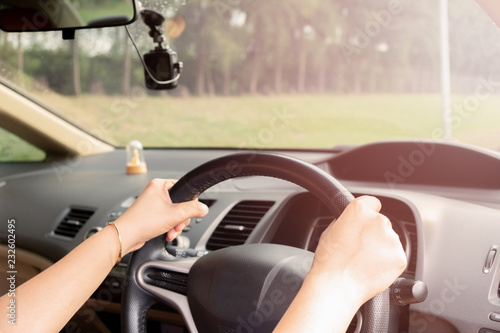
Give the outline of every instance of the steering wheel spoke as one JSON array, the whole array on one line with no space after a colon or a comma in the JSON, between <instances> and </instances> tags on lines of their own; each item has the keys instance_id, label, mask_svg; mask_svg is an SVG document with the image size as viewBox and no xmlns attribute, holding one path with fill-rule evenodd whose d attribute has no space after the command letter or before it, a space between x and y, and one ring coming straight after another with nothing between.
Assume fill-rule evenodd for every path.
<instances>
[{"instance_id":1,"label":"steering wheel spoke","mask_svg":"<svg viewBox=\"0 0 500 333\"><path fill-rule=\"evenodd\" d=\"M193 265L198 258L190 258L188 259L173 261L149 261L142 264L137 271L136 277L138 285L153 296L177 310L184 318L186 325L190 332L197 332L196 326L193 319L189 306L187 295L187 281L190 270Z\"/></svg>"}]
</instances>

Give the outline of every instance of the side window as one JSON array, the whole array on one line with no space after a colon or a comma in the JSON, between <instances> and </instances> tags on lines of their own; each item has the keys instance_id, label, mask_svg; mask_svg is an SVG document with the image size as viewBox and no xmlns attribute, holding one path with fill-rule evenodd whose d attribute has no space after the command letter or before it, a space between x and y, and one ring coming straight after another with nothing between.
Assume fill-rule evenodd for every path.
<instances>
[{"instance_id":1,"label":"side window","mask_svg":"<svg viewBox=\"0 0 500 333\"><path fill-rule=\"evenodd\" d=\"M0 162L37 162L42 161L46 158L46 154L41 150L27 142L15 135L1 128L0 129Z\"/></svg>"}]
</instances>

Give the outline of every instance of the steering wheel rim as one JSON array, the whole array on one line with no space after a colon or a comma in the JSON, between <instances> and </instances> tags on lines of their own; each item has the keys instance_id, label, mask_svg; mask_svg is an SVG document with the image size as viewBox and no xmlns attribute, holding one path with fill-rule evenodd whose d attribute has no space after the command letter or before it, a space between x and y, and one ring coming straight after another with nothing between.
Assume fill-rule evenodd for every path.
<instances>
[{"instance_id":1,"label":"steering wheel rim","mask_svg":"<svg viewBox=\"0 0 500 333\"><path fill-rule=\"evenodd\" d=\"M170 191L172 202L177 203L194 199L207 189L221 182L229 179L247 176L265 176L277 178L293 182L314 194L338 217L347 206L354 198L350 192L333 177L315 166L291 157L277 154L252 152L229 155L212 160L192 170L179 180ZM145 264L171 260L165 249L165 238L163 234L149 241L140 249L133 253L127 269L127 275L122 296L122 331L129 333L146 333L146 315L150 307L157 302L157 298L151 292L151 288L145 288L144 281L140 275L145 273ZM362 325L358 324L358 330L363 333L374 332L387 332L389 325L389 298L388 293L384 292L365 303L361 309ZM181 299L183 310L176 304L171 304L185 316L187 300ZM188 274L193 263L181 262L180 265L187 265L183 272ZM190 330L196 330L191 323Z\"/></svg>"}]
</instances>

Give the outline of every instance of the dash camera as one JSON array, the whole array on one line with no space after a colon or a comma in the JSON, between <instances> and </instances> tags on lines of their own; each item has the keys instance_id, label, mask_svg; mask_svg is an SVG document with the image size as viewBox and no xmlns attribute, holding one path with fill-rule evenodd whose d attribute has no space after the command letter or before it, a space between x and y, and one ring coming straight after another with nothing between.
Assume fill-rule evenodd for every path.
<instances>
[{"instance_id":1,"label":"dash camera","mask_svg":"<svg viewBox=\"0 0 500 333\"><path fill-rule=\"evenodd\" d=\"M173 89L177 87L177 83L181 73L183 64L178 61L177 53L167 46L164 46L165 38L163 34L162 26L165 20L162 14L150 9L142 9L141 14L143 21L150 29L149 35L157 45L155 49L144 55L145 77L145 83L147 88L153 90L162 90Z\"/></svg>"},{"instance_id":2,"label":"dash camera","mask_svg":"<svg viewBox=\"0 0 500 333\"><path fill-rule=\"evenodd\" d=\"M145 84L148 89L157 90L175 89L177 87L178 79L182 69L182 62L178 62L178 57L176 52L169 48L161 49L156 49L151 51L144 55L145 64L149 72L145 68Z\"/></svg>"}]
</instances>

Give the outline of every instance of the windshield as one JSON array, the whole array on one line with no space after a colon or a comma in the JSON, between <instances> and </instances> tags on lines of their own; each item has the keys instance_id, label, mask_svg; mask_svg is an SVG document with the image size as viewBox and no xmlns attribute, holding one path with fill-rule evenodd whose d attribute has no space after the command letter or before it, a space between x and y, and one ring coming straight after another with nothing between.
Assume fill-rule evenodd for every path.
<instances>
[{"instance_id":1,"label":"windshield","mask_svg":"<svg viewBox=\"0 0 500 333\"><path fill-rule=\"evenodd\" d=\"M147 147L318 148L326 148L395 139L444 139L441 87L440 32L439 1L359 0L355 1L293 0L176 0L172 1L142 1L142 6L160 11L167 18L163 26L170 48L176 51L184 66L176 90L148 91L144 84L144 69L124 27L86 30L78 30L74 41L62 40L60 32L28 33L0 33L0 80L23 93L89 132L117 146L124 146L131 140L138 139ZM453 0L449 5L451 92L450 139L494 149L500 148L500 78L499 74L500 35L493 23L473 0ZM142 56L155 47L148 27L139 19L128 28Z\"/></svg>"}]
</instances>

